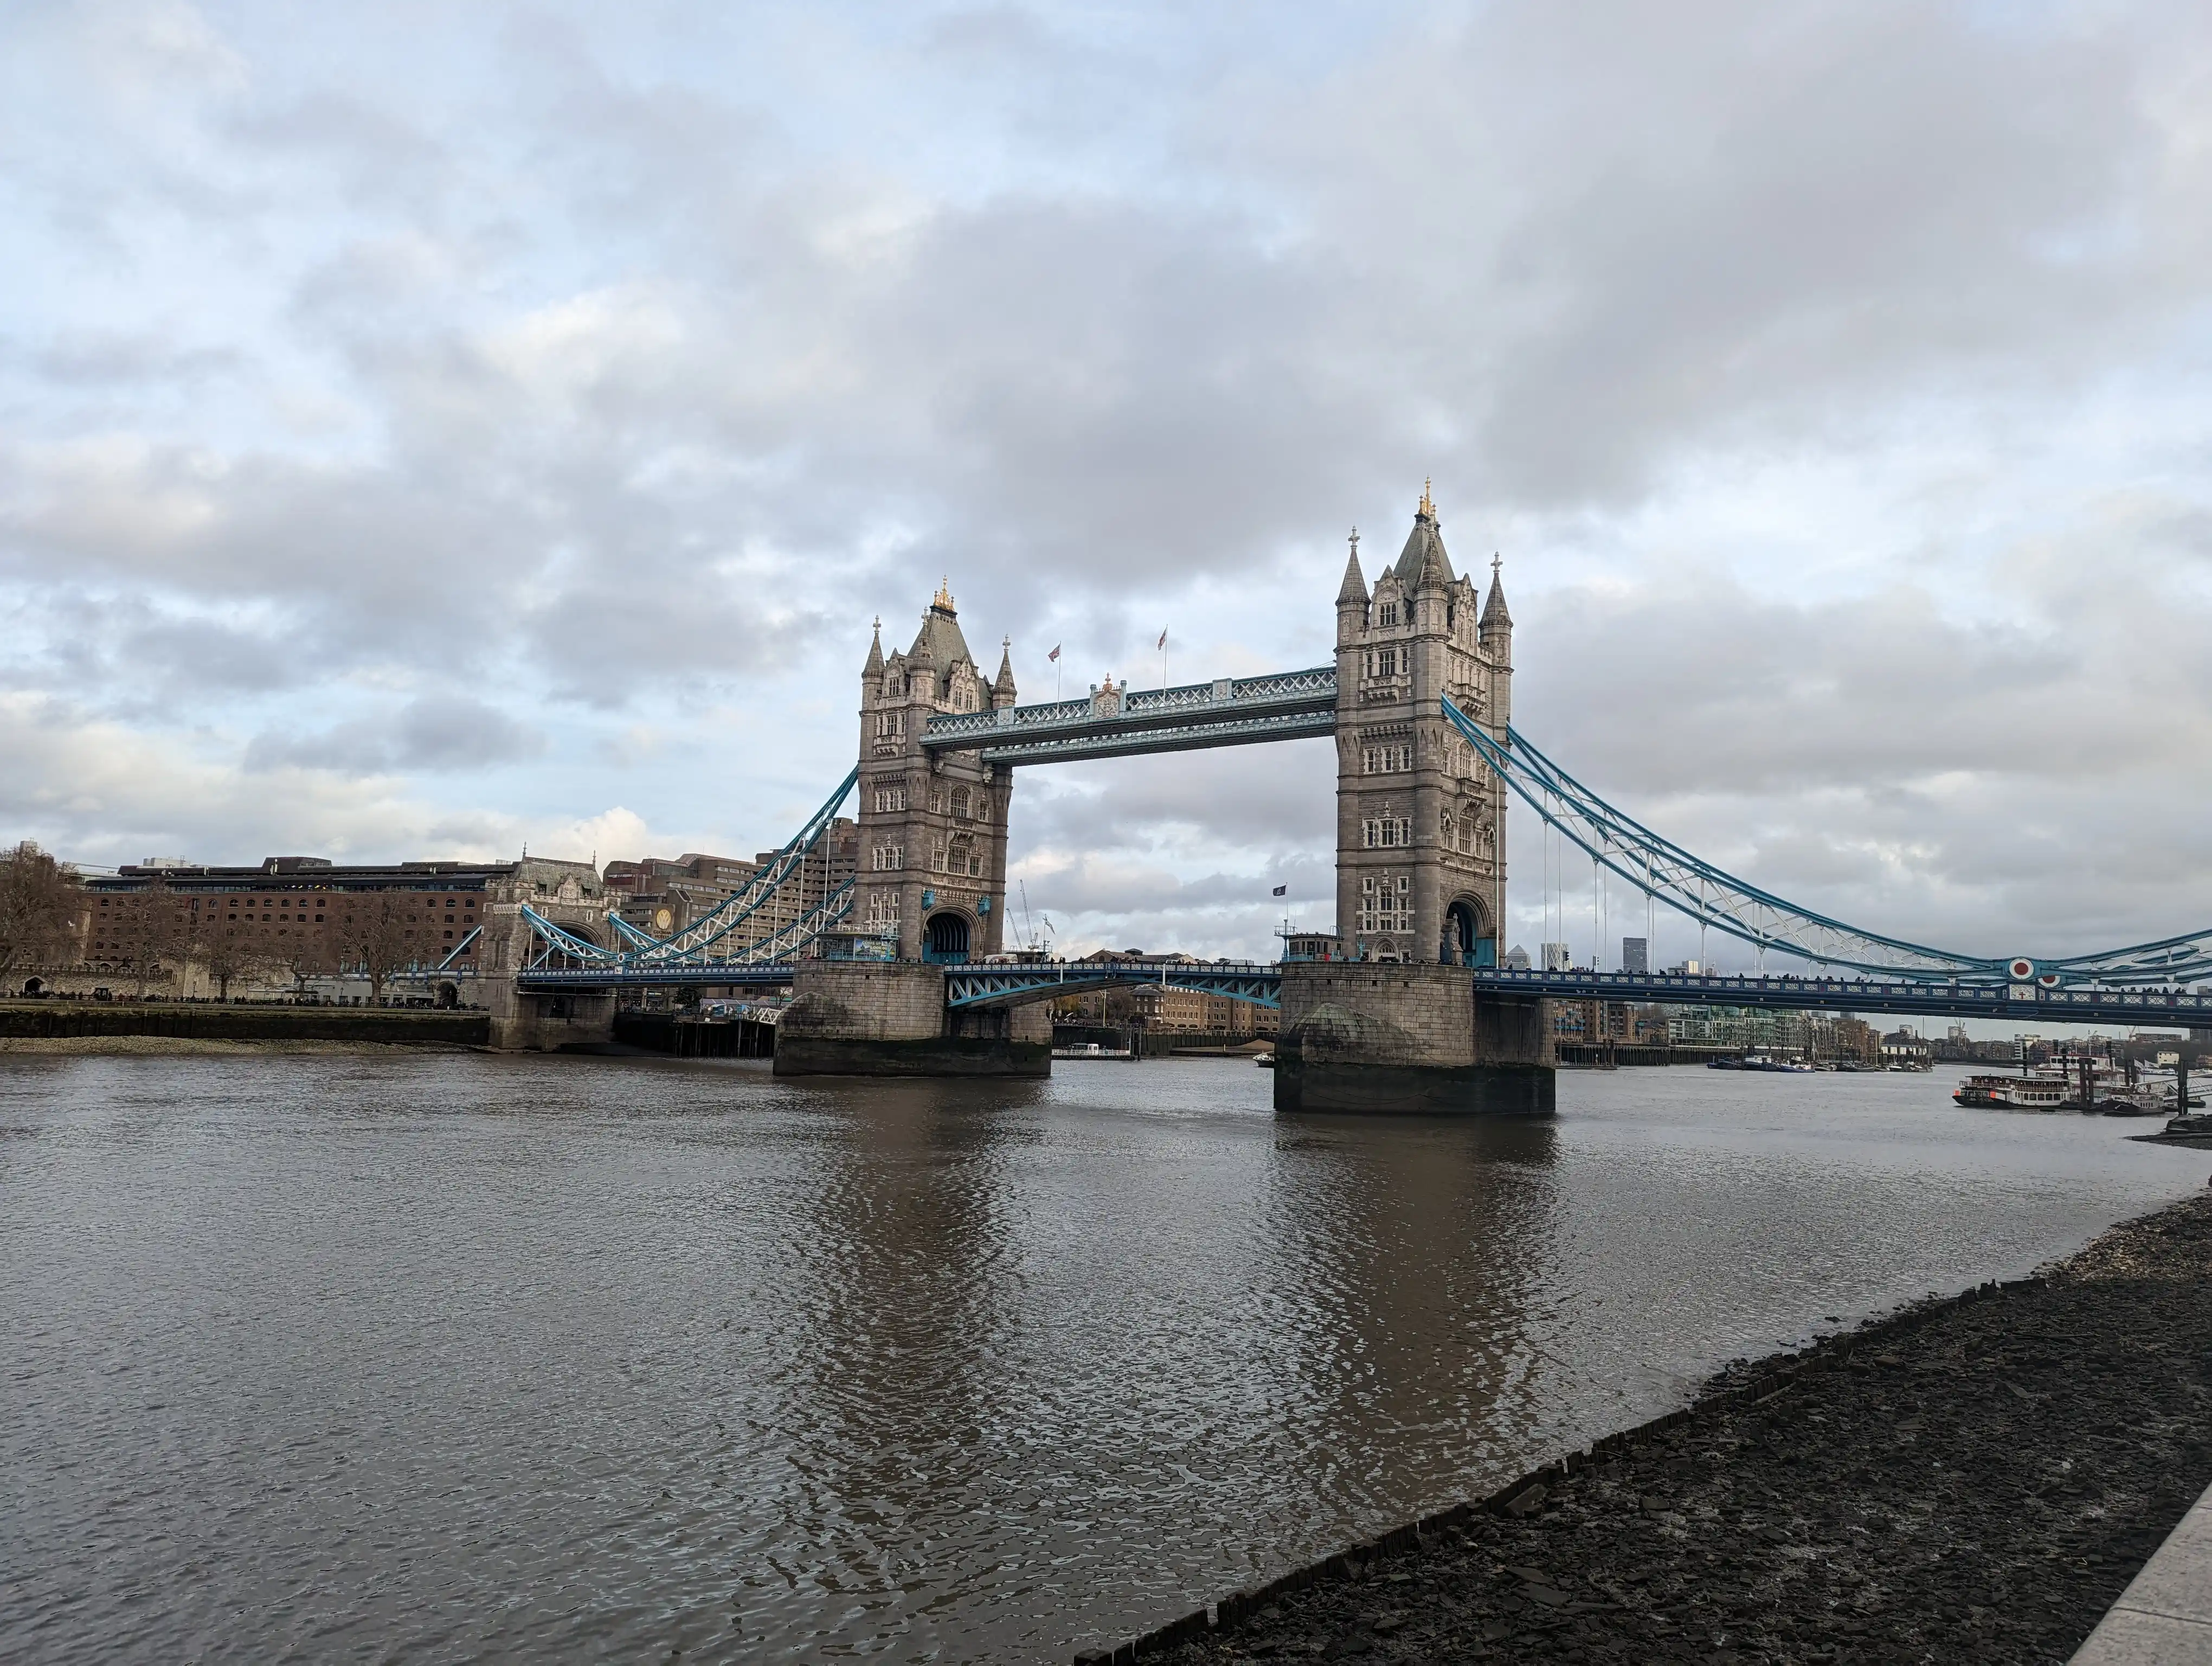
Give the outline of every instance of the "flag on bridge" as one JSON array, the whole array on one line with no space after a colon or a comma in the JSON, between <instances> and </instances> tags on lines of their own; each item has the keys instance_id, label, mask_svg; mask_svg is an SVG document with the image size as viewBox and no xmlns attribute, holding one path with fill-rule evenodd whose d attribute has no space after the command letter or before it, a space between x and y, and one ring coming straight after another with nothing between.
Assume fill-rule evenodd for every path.
<instances>
[{"instance_id":1,"label":"flag on bridge","mask_svg":"<svg viewBox=\"0 0 2212 1666\"><path fill-rule=\"evenodd\" d=\"M1060 656L1061 648L1060 645L1055 645L1048 656L1049 661L1056 662Z\"/></svg>"},{"instance_id":2,"label":"flag on bridge","mask_svg":"<svg viewBox=\"0 0 2212 1666\"><path fill-rule=\"evenodd\" d=\"M1277 897L1285 897L1287 892L1287 885L1282 885L1273 888L1271 894Z\"/></svg>"},{"instance_id":3,"label":"flag on bridge","mask_svg":"<svg viewBox=\"0 0 2212 1666\"><path fill-rule=\"evenodd\" d=\"M1164 650L1167 641L1167 632L1164 629L1160 635L1157 647L1159 650Z\"/></svg>"}]
</instances>

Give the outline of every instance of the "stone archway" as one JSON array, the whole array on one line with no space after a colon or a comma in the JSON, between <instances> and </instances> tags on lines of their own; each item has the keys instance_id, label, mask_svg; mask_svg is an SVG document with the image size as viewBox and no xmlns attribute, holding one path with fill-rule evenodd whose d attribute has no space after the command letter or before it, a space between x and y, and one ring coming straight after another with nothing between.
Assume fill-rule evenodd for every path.
<instances>
[{"instance_id":1,"label":"stone archway","mask_svg":"<svg viewBox=\"0 0 2212 1666\"><path fill-rule=\"evenodd\" d=\"M1438 958L1444 964L1473 966L1494 966L1497 963L1495 934L1487 917L1487 910L1480 898L1464 896L1453 901L1444 911Z\"/></svg>"},{"instance_id":2,"label":"stone archway","mask_svg":"<svg viewBox=\"0 0 2212 1666\"><path fill-rule=\"evenodd\" d=\"M925 923L924 959L933 964L962 964L967 961L970 953L971 927L964 914L946 909L930 915Z\"/></svg>"},{"instance_id":3,"label":"stone archway","mask_svg":"<svg viewBox=\"0 0 2212 1666\"><path fill-rule=\"evenodd\" d=\"M36 976L26 979L21 992L27 996L37 996L42 993L44 987L42 980Z\"/></svg>"}]
</instances>

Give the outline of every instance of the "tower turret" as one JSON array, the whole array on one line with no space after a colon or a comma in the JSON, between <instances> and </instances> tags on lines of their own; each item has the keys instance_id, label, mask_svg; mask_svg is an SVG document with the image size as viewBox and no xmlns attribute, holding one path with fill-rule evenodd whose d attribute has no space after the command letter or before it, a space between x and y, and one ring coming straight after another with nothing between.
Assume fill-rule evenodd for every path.
<instances>
[{"instance_id":1,"label":"tower turret","mask_svg":"<svg viewBox=\"0 0 2212 1666\"><path fill-rule=\"evenodd\" d=\"M1355 526L1349 536L1349 552L1344 575L1335 603L1338 618L1338 641L1340 646L1355 639L1364 627L1370 595L1358 560L1359 535Z\"/></svg>"}]
</instances>

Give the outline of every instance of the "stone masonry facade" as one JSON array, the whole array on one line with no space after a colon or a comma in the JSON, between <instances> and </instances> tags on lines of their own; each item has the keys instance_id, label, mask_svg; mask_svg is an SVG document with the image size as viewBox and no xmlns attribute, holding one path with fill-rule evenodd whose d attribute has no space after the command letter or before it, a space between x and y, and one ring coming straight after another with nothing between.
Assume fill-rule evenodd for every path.
<instances>
[{"instance_id":1,"label":"stone masonry facade","mask_svg":"<svg viewBox=\"0 0 2212 1666\"><path fill-rule=\"evenodd\" d=\"M1016 684L1005 652L995 679L985 679L961 634L953 598L940 587L909 648L884 656L878 628L861 676L860 772L854 930L896 939L899 959L975 959L1000 951L1003 942L1008 807L1012 793L1012 768L983 763L975 751L925 751L921 743L927 722L936 714L1000 709L1016 703Z\"/></svg>"},{"instance_id":2,"label":"stone masonry facade","mask_svg":"<svg viewBox=\"0 0 2212 1666\"><path fill-rule=\"evenodd\" d=\"M1440 712L1446 695L1504 745L1510 714L1512 623L1495 566L1487 599L1478 615L1474 585L1453 573L1433 503L1425 489L1412 532L1396 562L1382 569L1370 593L1359 564L1356 532L1336 605L1338 790L1337 933L1349 958L1388 963L1495 964L1505 881L1505 786Z\"/></svg>"}]
</instances>

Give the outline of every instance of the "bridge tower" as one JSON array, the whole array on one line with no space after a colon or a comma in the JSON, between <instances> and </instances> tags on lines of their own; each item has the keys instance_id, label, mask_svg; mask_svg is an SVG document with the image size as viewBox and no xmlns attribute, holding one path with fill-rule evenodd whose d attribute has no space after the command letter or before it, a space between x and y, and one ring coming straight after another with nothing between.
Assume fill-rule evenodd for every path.
<instances>
[{"instance_id":1,"label":"bridge tower","mask_svg":"<svg viewBox=\"0 0 2212 1666\"><path fill-rule=\"evenodd\" d=\"M922 735L932 715L1011 708L1017 700L1009 654L1004 652L996 678L986 680L963 639L952 596L940 585L908 649L884 656L878 628L861 675L857 885L854 925L896 937L900 960L960 963L1000 951L1004 933L1007 815L1012 790L1012 768L982 763L976 751L925 751Z\"/></svg>"},{"instance_id":2,"label":"bridge tower","mask_svg":"<svg viewBox=\"0 0 2212 1666\"><path fill-rule=\"evenodd\" d=\"M1474 585L1453 573L1427 488L1399 559L1382 569L1370 594L1359 565L1356 531L1336 603L1338 788L1337 932L1352 958L1388 964L1496 964L1505 881L1504 781L1490 771L1440 714L1444 695L1504 744L1510 710L1512 624L1496 567L1479 617Z\"/></svg>"},{"instance_id":3,"label":"bridge tower","mask_svg":"<svg viewBox=\"0 0 2212 1666\"><path fill-rule=\"evenodd\" d=\"M1505 788L1441 714L1445 696L1505 745L1510 703L1512 625L1495 562L1488 597L1478 613L1474 585L1453 572L1427 488L1398 560L1382 569L1370 593L1359 565L1356 532L1337 599L1338 933L1344 958L1285 962L1281 974L1281 1029L1273 1086L1279 1111L1552 1114L1554 1103L1554 1049L1542 1000L1477 991L1464 967L1496 964L1505 888Z\"/></svg>"}]
</instances>

